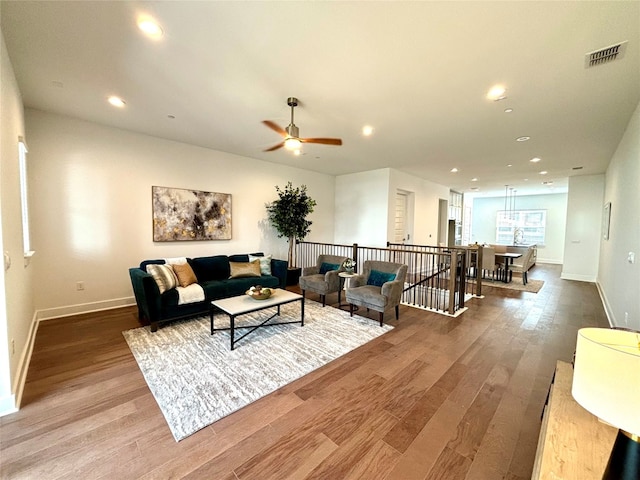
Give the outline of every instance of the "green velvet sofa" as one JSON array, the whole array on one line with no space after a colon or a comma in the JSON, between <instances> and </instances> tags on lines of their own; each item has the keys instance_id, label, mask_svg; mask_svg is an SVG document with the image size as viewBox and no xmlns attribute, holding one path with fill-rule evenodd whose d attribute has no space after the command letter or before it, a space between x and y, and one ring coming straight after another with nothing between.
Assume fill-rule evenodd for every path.
<instances>
[{"instance_id":1,"label":"green velvet sofa","mask_svg":"<svg viewBox=\"0 0 640 480\"><path fill-rule=\"evenodd\" d=\"M231 267L229 262L249 262L249 254L230 255L224 255L190 258L186 258L196 276L198 284L203 287L205 299L194 303L180 304L177 289L173 288L160 293L160 289L156 281L147 271L147 266L151 264L164 264L166 260L160 259L142 261L139 267L130 268L129 273L138 309L138 316L142 323L150 323L152 332L156 332L160 323L200 316L210 312L210 301L244 294L252 286L259 284L265 287L278 288L286 288L288 262L283 260L271 259L271 275L263 274L259 277L252 277L230 278ZM253 257L264 257L263 253L252 253Z\"/></svg>"}]
</instances>

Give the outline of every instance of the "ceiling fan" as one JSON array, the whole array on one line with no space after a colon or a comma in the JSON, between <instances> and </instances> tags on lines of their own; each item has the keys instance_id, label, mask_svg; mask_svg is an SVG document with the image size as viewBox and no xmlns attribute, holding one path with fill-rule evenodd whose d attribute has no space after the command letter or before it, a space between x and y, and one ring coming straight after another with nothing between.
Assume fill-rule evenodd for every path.
<instances>
[{"instance_id":1,"label":"ceiling fan","mask_svg":"<svg viewBox=\"0 0 640 480\"><path fill-rule=\"evenodd\" d=\"M263 123L270 128L278 133L283 137L283 141L263 151L266 152L276 150L284 146L286 148L290 150L295 150L299 149L302 143L312 143L330 145L342 145L342 140L334 138L299 138L299 129L294 123L294 107L298 106L299 100L294 97L290 97L287 99L287 103L291 108L291 123L284 129L273 122L268 120L264 120Z\"/></svg>"}]
</instances>

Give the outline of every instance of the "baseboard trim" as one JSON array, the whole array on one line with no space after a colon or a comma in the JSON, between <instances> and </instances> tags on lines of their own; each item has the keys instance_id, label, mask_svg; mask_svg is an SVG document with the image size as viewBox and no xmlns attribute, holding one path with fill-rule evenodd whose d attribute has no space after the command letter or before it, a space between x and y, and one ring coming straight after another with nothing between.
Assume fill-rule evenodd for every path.
<instances>
[{"instance_id":1,"label":"baseboard trim","mask_svg":"<svg viewBox=\"0 0 640 480\"><path fill-rule=\"evenodd\" d=\"M568 280L580 281L584 282L595 283L596 279L594 276L589 275L585 275L566 273L562 272L560 277L561 279Z\"/></svg>"},{"instance_id":2,"label":"baseboard trim","mask_svg":"<svg viewBox=\"0 0 640 480\"><path fill-rule=\"evenodd\" d=\"M38 310L34 313L31 324L26 344L23 350L13 383L13 390L14 394L0 398L0 416L17 412L20 407L25 384L38 328L40 322L57 318L69 317L75 315L108 310L135 305L135 297L124 297L122 298L103 301Z\"/></svg>"},{"instance_id":3,"label":"baseboard trim","mask_svg":"<svg viewBox=\"0 0 640 480\"><path fill-rule=\"evenodd\" d=\"M59 307L38 310L36 313L38 320L41 321L87 313L102 311L136 305L134 297L124 297L115 299Z\"/></svg>"},{"instance_id":4,"label":"baseboard trim","mask_svg":"<svg viewBox=\"0 0 640 480\"><path fill-rule=\"evenodd\" d=\"M547 259L538 257L536 261L536 263L546 264L561 265L563 264L562 260L551 259Z\"/></svg>"},{"instance_id":5,"label":"baseboard trim","mask_svg":"<svg viewBox=\"0 0 640 480\"><path fill-rule=\"evenodd\" d=\"M599 282L596 281L596 286L603 305L606 316L610 326L613 328L616 324L614 320L614 316L609 302Z\"/></svg>"},{"instance_id":6,"label":"baseboard trim","mask_svg":"<svg viewBox=\"0 0 640 480\"><path fill-rule=\"evenodd\" d=\"M13 413L18 411L15 400L15 395L11 394L0 398L0 417Z\"/></svg>"},{"instance_id":7,"label":"baseboard trim","mask_svg":"<svg viewBox=\"0 0 640 480\"><path fill-rule=\"evenodd\" d=\"M35 342L38 327L38 323L37 313L34 313L29 330L26 344L20 359L14 380L13 390L14 394L15 412L19 409L21 404L24 388L26 381L28 370Z\"/></svg>"}]
</instances>

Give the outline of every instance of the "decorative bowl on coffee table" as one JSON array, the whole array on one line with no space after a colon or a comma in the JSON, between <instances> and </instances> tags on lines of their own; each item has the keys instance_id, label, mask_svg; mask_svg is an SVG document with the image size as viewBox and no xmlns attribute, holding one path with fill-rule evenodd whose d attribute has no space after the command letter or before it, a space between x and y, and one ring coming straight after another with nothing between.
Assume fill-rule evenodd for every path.
<instances>
[{"instance_id":1,"label":"decorative bowl on coffee table","mask_svg":"<svg viewBox=\"0 0 640 480\"><path fill-rule=\"evenodd\" d=\"M269 288L263 288L259 286L253 286L245 293L254 299L259 300L264 300L270 298L273 292L273 290Z\"/></svg>"}]
</instances>

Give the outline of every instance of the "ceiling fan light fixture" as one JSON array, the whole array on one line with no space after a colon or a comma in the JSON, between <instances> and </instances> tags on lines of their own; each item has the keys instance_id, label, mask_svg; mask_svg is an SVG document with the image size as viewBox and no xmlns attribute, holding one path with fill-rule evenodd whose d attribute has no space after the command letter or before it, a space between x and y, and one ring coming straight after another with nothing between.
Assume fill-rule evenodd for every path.
<instances>
[{"instance_id":1,"label":"ceiling fan light fixture","mask_svg":"<svg viewBox=\"0 0 640 480\"><path fill-rule=\"evenodd\" d=\"M299 129L294 123L294 107L298 105L298 99L291 97L287 99L287 103L291 108L291 120L289 125L284 129L272 121L264 120L262 123L272 130L281 135L283 140L278 144L263 151L268 152L273 151L283 147L291 151L295 151L300 149L302 143L310 143L328 145L342 145L342 140L338 138L301 138L299 134Z\"/></svg>"},{"instance_id":2,"label":"ceiling fan light fixture","mask_svg":"<svg viewBox=\"0 0 640 480\"><path fill-rule=\"evenodd\" d=\"M284 141L284 146L289 150L299 150L301 146L301 142L298 138L290 137Z\"/></svg>"}]
</instances>

